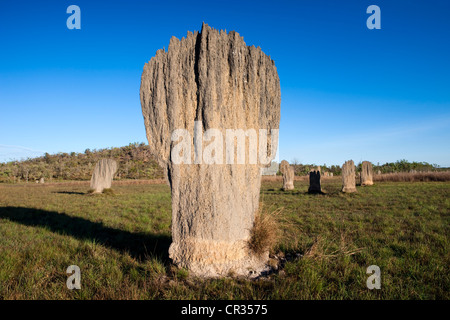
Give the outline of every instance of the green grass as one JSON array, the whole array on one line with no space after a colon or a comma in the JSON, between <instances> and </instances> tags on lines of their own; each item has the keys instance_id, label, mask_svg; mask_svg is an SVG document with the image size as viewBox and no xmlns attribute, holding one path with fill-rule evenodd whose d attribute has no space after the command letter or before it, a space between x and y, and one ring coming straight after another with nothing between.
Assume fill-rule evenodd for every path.
<instances>
[{"instance_id":1,"label":"green grass","mask_svg":"<svg viewBox=\"0 0 450 320\"><path fill-rule=\"evenodd\" d=\"M170 243L171 204L169 187L159 184L113 185L114 194L88 194L88 184L0 185L0 299L450 299L450 252L449 248L450 182L380 182L370 187L359 187L357 194L343 194L339 192L340 182L339 178L322 181L326 195L308 195L306 181L296 181L294 191L281 191L281 181L262 182L261 201L267 211L281 210L278 216L282 233L273 253L278 256L297 257L288 260L278 272L260 280L231 279L199 280L189 276L189 271L172 266L167 252ZM66 287L68 265L78 265L81 269L81 290L70 291ZM381 290L368 290L366 268L372 264L381 267Z\"/></svg>"}]
</instances>

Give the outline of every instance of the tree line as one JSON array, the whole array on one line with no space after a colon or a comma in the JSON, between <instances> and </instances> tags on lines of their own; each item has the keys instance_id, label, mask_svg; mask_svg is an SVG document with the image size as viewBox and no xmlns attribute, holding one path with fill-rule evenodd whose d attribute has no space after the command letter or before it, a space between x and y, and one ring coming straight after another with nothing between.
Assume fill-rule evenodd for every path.
<instances>
[{"instance_id":1,"label":"tree line","mask_svg":"<svg viewBox=\"0 0 450 320\"><path fill-rule=\"evenodd\" d=\"M393 162L388 162L384 164L376 163L378 164L372 164L374 173L380 172L382 174L390 173L421 172L440 171L444 171L448 168L441 168L436 164L430 164L426 162L410 162L404 159ZM299 176L306 175L312 170L316 169L318 165L312 164L301 164L294 159L291 164L294 167L295 175ZM329 172L334 174L332 175L341 175L342 166L338 165L328 165L324 164L319 166L321 167L321 172ZM361 172L362 166L362 162L355 164L356 172Z\"/></svg>"}]
</instances>

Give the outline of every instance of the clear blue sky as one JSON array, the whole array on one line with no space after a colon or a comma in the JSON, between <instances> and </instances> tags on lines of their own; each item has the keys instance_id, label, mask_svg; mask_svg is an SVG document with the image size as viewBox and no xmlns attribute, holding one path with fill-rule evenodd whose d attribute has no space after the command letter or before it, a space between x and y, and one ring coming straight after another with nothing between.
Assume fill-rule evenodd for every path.
<instances>
[{"instance_id":1,"label":"clear blue sky","mask_svg":"<svg viewBox=\"0 0 450 320\"><path fill-rule=\"evenodd\" d=\"M19 1L1 0L0 8L0 161L48 153L67 152L126 145L132 142L147 142L139 98L140 78L144 64L161 48L168 47L171 36L182 37L189 31L199 30L203 21L217 29L235 30L241 34L248 45L257 45L275 60L281 82L281 113L279 158L317 164L340 164L349 159L384 163L400 159L450 165L450 1L363 0L347 1L164 1ZM81 8L81 30L68 30L66 8L73 3ZM373 3L381 8L381 30L368 30L366 8Z\"/></svg>"}]
</instances>

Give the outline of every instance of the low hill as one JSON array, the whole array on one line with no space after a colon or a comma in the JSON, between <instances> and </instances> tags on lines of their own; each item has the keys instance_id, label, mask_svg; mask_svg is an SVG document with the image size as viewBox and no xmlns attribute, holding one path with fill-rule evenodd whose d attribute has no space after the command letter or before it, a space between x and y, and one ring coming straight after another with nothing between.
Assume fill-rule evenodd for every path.
<instances>
[{"instance_id":1,"label":"low hill","mask_svg":"<svg viewBox=\"0 0 450 320\"><path fill-rule=\"evenodd\" d=\"M143 143L132 143L127 146L93 150L86 149L84 153L60 153L52 155L46 153L44 156L20 161L14 161L0 164L0 182L22 182L38 180L43 177L45 181L72 180L90 180L94 168L98 160L104 158L112 158L118 162L119 167L116 179L156 179L163 178L163 172L156 162L150 154L149 146Z\"/></svg>"}]
</instances>

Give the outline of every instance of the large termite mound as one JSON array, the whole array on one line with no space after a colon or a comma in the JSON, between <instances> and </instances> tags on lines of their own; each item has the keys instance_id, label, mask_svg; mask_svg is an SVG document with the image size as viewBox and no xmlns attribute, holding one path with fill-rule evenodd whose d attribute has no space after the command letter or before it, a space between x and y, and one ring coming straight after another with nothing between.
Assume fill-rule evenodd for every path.
<instances>
[{"instance_id":1,"label":"large termite mound","mask_svg":"<svg viewBox=\"0 0 450 320\"><path fill-rule=\"evenodd\" d=\"M200 32L188 33L186 38L179 39L172 37L167 51L159 50L144 67L141 79L140 97L148 141L154 156L165 171L172 194L172 243L169 250L170 257L177 265L188 269L195 275L211 277L233 274L240 275L257 274L264 269L268 254L256 255L249 248L248 243L259 203L261 167L267 167L275 156L280 117L280 87L278 74L273 60L258 48L246 45L242 37L236 32L217 31L204 23ZM256 164L254 152L246 148L244 163L237 163L239 147L228 149L221 155L215 150L213 165L205 160L209 141L225 149L226 144L218 140L221 135L225 137L230 129L246 132L256 131L258 152ZM182 158L185 162L174 161L174 146L184 143ZM229 154L233 154L234 162L228 164ZM180 132L187 132L189 137L180 138ZM250 133L243 144L249 145ZM233 147L239 143L239 139L233 140ZM266 140L260 135L267 130Z\"/></svg>"}]
</instances>

